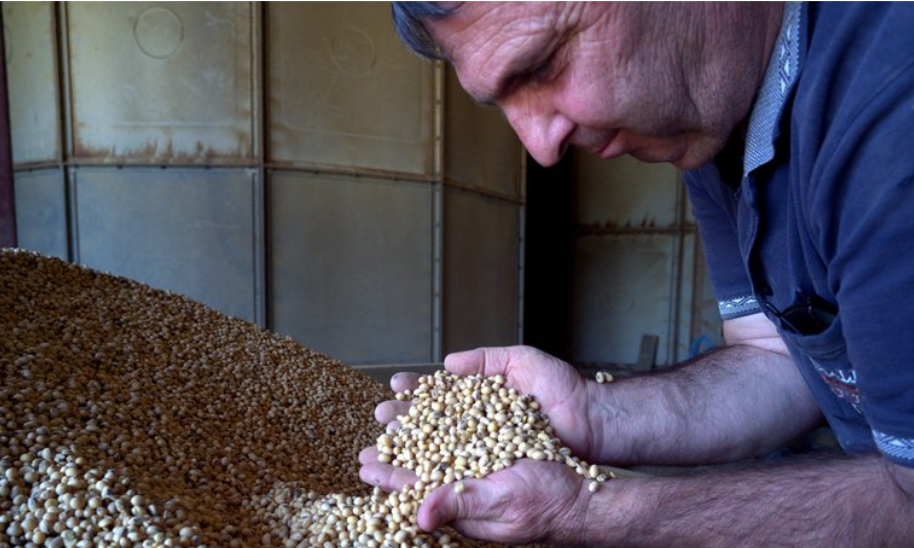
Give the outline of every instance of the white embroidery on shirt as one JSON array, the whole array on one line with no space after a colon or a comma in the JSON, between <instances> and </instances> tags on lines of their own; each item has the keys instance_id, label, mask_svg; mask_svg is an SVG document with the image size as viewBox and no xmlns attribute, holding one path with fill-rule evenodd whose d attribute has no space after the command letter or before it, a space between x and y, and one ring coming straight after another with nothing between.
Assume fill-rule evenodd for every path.
<instances>
[{"instance_id":1,"label":"white embroidery on shirt","mask_svg":"<svg viewBox=\"0 0 914 548\"><path fill-rule=\"evenodd\" d=\"M852 368L844 370L840 369L828 370L822 366L814 359L810 359L818 373L836 396L848 402L856 411L862 415L863 411L860 407L861 400L859 391L857 387L857 380L856 373Z\"/></svg>"}]
</instances>

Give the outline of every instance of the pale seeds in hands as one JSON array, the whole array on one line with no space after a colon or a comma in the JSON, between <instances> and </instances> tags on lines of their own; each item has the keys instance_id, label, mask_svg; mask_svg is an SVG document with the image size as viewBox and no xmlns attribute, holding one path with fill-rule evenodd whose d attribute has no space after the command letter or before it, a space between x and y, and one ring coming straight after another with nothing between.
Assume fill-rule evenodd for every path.
<instances>
[{"instance_id":1,"label":"pale seeds in hands","mask_svg":"<svg viewBox=\"0 0 914 548\"><path fill-rule=\"evenodd\" d=\"M423 500L433 489L455 482L454 491L459 495L468 489L463 480L478 479L508 467L521 458L560 462L589 480L590 493L596 492L598 485L608 479L598 468L573 455L558 439L535 399L505 386L504 377L457 376L440 370L433 375L420 377L417 389L396 394L398 401L410 400L412 404L407 415L398 417L399 429L379 436L376 444L380 461L412 470L420 478L415 484L390 493L375 492L367 500L357 497L328 497L313 504L304 513L311 524L312 540L316 542L345 543L356 540L355 546L365 546L374 538L383 546L402 548L414 546L463 546L440 532L430 535L418 529L416 513Z\"/></svg>"}]
</instances>

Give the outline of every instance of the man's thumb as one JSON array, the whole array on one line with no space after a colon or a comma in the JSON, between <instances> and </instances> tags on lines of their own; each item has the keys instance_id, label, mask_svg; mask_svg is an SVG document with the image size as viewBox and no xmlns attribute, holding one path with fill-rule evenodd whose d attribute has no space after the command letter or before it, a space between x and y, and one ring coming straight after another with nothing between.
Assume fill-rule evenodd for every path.
<instances>
[{"instance_id":1,"label":"man's thumb","mask_svg":"<svg viewBox=\"0 0 914 548\"><path fill-rule=\"evenodd\" d=\"M460 494L456 486L463 483L459 482L446 485L436 489L426 497L418 512L418 525L422 529L429 532L455 521L469 517L476 504L475 495L473 489L465 488Z\"/></svg>"},{"instance_id":2,"label":"man's thumb","mask_svg":"<svg viewBox=\"0 0 914 548\"><path fill-rule=\"evenodd\" d=\"M486 353L484 349L474 349L465 351L457 352L447 355L444 360L444 366L451 373L462 376L477 375L484 375L486 367Z\"/></svg>"}]
</instances>

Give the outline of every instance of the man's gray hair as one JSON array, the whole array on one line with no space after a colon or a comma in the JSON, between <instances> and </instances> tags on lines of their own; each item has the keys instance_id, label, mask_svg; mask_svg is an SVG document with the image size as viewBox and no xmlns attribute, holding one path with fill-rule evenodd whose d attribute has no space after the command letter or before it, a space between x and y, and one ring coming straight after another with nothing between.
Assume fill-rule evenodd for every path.
<instances>
[{"instance_id":1,"label":"man's gray hair","mask_svg":"<svg viewBox=\"0 0 914 548\"><path fill-rule=\"evenodd\" d=\"M446 17L456 10L459 4L446 7L437 2L431 1L394 1L392 5L392 13L395 29L401 41L417 54L428 59L444 59L444 56L423 22L428 19L436 19Z\"/></svg>"}]
</instances>

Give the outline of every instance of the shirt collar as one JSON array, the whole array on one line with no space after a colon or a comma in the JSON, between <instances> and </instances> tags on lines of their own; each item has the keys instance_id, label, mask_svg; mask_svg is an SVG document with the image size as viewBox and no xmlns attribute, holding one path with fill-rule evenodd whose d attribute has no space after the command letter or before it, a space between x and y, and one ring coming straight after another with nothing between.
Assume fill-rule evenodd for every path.
<instances>
[{"instance_id":1,"label":"shirt collar","mask_svg":"<svg viewBox=\"0 0 914 548\"><path fill-rule=\"evenodd\" d=\"M749 119L742 173L744 177L757 168L774 158L774 142L777 136L777 128L785 105L800 72L800 32L803 13L801 2L785 2L781 28Z\"/></svg>"}]
</instances>

